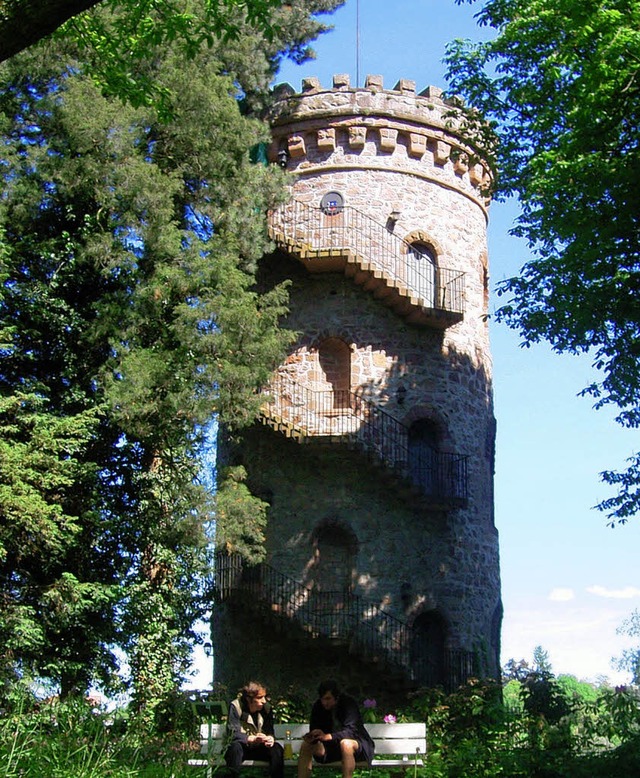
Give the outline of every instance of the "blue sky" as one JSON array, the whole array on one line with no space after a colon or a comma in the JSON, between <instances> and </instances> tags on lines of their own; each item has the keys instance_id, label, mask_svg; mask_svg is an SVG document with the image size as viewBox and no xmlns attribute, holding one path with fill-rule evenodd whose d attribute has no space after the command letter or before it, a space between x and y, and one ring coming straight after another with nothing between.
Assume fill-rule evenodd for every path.
<instances>
[{"instance_id":1,"label":"blue sky","mask_svg":"<svg viewBox=\"0 0 640 778\"><path fill-rule=\"evenodd\" d=\"M616 634L616 628L640 603L640 579L637 558L640 541L640 518L614 530L607 527L604 515L591 508L611 491L599 481L598 472L622 467L637 445L637 433L617 427L610 412L593 411L590 400L576 396L593 378L589 357L555 356L545 344L522 350L517 334L495 323L491 328L497 425L496 521L500 534L504 612L502 660L531 658L536 644L548 650L554 671L593 680L604 675L617 684L630 678L613 670L609 660L634 642ZM400 78L415 80L418 92L429 85L446 87L443 57L446 44L455 38L485 39L490 31L479 28L473 18L481 4L457 6L453 0L359 0L359 85L368 74L383 74L385 87L392 88ZM301 66L285 63L276 81L287 81L298 91L303 77L316 76L329 88L335 73L350 73L352 85L356 83L356 0L349 1L326 21L335 27L316 42L317 58ZM515 274L529 256L525 243L507 235L518 211L514 203L492 204L490 216L489 243L492 285ZM207 685L206 670L195 686Z\"/></svg>"}]
</instances>

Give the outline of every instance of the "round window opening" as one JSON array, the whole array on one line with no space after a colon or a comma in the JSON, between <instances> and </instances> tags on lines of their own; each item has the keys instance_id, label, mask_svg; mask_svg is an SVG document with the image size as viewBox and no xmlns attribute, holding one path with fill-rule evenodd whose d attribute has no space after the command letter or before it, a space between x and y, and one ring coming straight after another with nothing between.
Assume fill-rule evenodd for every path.
<instances>
[{"instance_id":1,"label":"round window opening","mask_svg":"<svg viewBox=\"0 0 640 778\"><path fill-rule=\"evenodd\" d=\"M341 213L344 207L344 197L338 192L333 191L325 194L321 199L320 208L325 215L335 215Z\"/></svg>"}]
</instances>

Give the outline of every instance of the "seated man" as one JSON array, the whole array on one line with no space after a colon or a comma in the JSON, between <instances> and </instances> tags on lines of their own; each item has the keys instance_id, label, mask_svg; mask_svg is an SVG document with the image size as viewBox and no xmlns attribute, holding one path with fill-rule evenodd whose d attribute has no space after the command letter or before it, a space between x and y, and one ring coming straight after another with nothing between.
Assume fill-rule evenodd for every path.
<instances>
[{"instance_id":1,"label":"seated man","mask_svg":"<svg viewBox=\"0 0 640 778\"><path fill-rule=\"evenodd\" d=\"M298 778L309 778L312 765L312 757L322 763L342 761L342 778L352 778L356 762L371 763L374 753L374 744L364 725L357 703L353 698L341 692L336 682L332 680L325 680L318 686L318 699L312 707L310 722L310 731L305 735L301 745L298 763Z\"/></svg>"},{"instance_id":2,"label":"seated man","mask_svg":"<svg viewBox=\"0 0 640 778\"><path fill-rule=\"evenodd\" d=\"M238 776L244 759L255 759L269 762L269 773L272 778L283 778L284 771L283 754L283 747L275 741L272 710L266 699L266 688L260 683L251 681L242 688L237 698L230 702L227 724L228 731L231 741L225 753L225 761L232 776Z\"/></svg>"}]
</instances>

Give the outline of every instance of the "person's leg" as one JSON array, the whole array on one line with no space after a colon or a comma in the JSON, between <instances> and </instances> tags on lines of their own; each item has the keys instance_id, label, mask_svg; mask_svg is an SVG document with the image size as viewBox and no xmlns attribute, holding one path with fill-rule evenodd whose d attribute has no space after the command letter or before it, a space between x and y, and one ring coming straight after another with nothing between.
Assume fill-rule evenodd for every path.
<instances>
[{"instance_id":1,"label":"person's leg","mask_svg":"<svg viewBox=\"0 0 640 778\"><path fill-rule=\"evenodd\" d=\"M276 742L273 746L264 749L268 752L269 764L269 772L270 778L283 778L284 774L284 751L282 745Z\"/></svg>"},{"instance_id":2,"label":"person's leg","mask_svg":"<svg viewBox=\"0 0 640 778\"><path fill-rule=\"evenodd\" d=\"M228 769L232 776L238 776L240 772L241 766L244 759L244 750L243 745L240 741L234 740L228 746L225 753L225 761Z\"/></svg>"},{"instance_id":3,"label":"person's leg","mask_svg":"<svg viewBox=\"0 0 640 778\"><path fill-rule=\"evenodd\" d=\"M321 742L313 743L308 743L302 740L298 760L298 778L310 778L313 757L320 762L324 762L326 755L325 745Z\"/></svg>"},{"instance_id":4,"label":"person's leg","mask_svg":"<svg viewBox=\"0 0 640 778\"><path fill-rule=\"evenodd\" d=\"M358 749L359 745L357 741L349 739L345 739L340 741L342 769L342 778L352 778L355 768L355 754Z\"/></svg>"},{"instance_id":5,"label":"person's leg","mask_svg":"<svg viewBox=\"0 0 640 778\"><path fill-rule=\"evenodd\" d=\"M312 759L315 747L315 745L302 740L298 758L297 771L297 778L309 778L311 771Z\"/></svg>"}]
</instances>

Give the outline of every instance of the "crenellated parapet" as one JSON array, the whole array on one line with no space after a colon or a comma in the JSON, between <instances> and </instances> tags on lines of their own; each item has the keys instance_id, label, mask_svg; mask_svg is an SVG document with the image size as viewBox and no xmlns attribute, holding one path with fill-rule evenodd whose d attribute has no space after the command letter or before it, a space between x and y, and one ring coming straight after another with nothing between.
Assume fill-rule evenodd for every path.
<instances>
[{"instance_id":1,"label":"crenellated parapet","mask_svg":"<svg viewBox=\"0 0 640 778\"><path fill-rule=\"evenodd\" d=\"M281 160L286 151L287 168L299 174L313 173L317 167L347 170L361 169L398 171L430 180L447 188L455 189L472 199L483 209L488 205L492 174L489 164L481 158L462 134L460 116L453 104L442 97L442 89L430 86L417 94L414 80L400 79L392 90L384 89L382 76L368 75L363 88L351 87L348 75L335 75L332 89L323 88L317 78L303 79L301 92L297 93L285 83L276 88L277 99L269 114L273 138L270 152L272 161Z\"/></svg>"}]
</instances>

